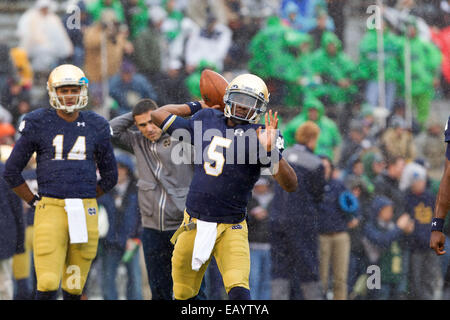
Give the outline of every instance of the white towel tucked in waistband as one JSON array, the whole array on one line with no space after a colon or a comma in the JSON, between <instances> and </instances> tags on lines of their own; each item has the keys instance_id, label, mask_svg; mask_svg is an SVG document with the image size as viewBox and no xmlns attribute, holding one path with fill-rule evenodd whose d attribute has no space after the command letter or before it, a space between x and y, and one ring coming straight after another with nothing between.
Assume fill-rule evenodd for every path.
<instances>
[{"instance_id":1,"label":"white towel tucked in waistband","mask_svg":"<svg viewBox=\"0 0 450 320\"><path fill-rule=\"evenodd\" d=\"M68 223L70 242L71 244L78 243L88 243L88 234L87 229L85 212L83 203L82 199L65 199L65 209L67 213L68 219Z\"/></svg>"},{"instance_id":2,"label":"white towel tucked in waistband","mask_svg":"<svg viewBox=\"0 0 450 320\"><path fill-rule=\"evenodd\" d=\"M203 264L208 260L211 254L213 248L215 244L217 233L217 223L208 222L199 220L197 220L197 228L193 251L192 262L192 270L198 271Z\"/></svg>"}]
</instances>

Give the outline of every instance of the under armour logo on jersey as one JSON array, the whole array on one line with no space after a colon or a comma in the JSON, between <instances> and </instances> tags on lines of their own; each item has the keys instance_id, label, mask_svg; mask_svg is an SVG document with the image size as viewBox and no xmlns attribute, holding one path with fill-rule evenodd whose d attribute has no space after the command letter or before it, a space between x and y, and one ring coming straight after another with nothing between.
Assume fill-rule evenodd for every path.
<instances>
[{"instance_id":1,"label":"under armour logo on jersey","mask_svg":"<svg viewBox=\"0 0 450 320\"><path fill-rule=\"evenodd\" d=\"M235 130L234 133L235 136L240 136L242 137L244 133L244 130L240 128L239 128Z\"/></svg>"},{"instance_id":2,"label":"under armour logo on jersey","mask_svg":"<svg viewBox=\"0 0 450 320\"><path fill-rule=\"evenodd\" d=\"M239 225L234 225L233 224L232 229L236 230L237 229L242 229L242 225L238 224Z\"/></svg>"},{"instance_id":3,"label":"under armour logo on jersey","mask_svg":"<svg viewBox=\"0 0 450 320\"><path fill-rule=\"evenodd\" d=\"M77 126L81 126L85 127L85 122L77 122Z\"/></svg>"},{"instance_id":4,"label":"under armour logo on jersey","mask_svg":"<svg viewBox=\"0 0 450 320\"><path fill-rule=\"evenodd\" d=\"M88 208L88 214L91 215L95 215L96 213L96 208Z\"/></svg>"},{"instance_id":5,"label":"under armour logo on jersey","mask_svg":"<svg viewBox=\"0 0 450 320\"><path fill-rule=\"evenodd\" d=\"M432 226L437 226L437 223L436 222L432 222Z\"/></svg>"}]
</instances>

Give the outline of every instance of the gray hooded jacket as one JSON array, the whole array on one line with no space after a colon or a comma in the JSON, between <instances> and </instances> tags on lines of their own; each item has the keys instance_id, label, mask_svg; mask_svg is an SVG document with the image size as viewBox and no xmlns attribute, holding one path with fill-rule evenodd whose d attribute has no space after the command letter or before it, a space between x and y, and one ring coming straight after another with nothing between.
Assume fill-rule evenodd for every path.
<instances>
[{"instance_id":1,"label":"gray hooded jacket","mask_svg":"<svg viewBox=\"0 0 450 320\"><path fill-rule=\"evenodd\" d=\"M193 167L192 160L193 150L192 146L174 139L164 133L157 142L153 142L146 138L138 131L131 130L134 121L131 112L110 120L110 124L113 130L113 136L112 141L114 145L133 153L136 157L138 176L138 198L143 227L164 231L177 229L182 221L186 198L193 173Z\"/></svg>"}]
</instances>

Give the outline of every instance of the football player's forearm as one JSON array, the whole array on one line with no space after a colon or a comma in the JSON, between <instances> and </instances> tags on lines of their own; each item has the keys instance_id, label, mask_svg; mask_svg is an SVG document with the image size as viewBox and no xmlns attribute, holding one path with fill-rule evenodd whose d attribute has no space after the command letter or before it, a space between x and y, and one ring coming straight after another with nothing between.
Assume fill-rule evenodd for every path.
<instances>
[{"instance_id":1,"label":"football player's forearm","mask_svg":"<svg viewBox=\"0 0 450 320\"><path fill-rule=\"evenodd\" d=\"M448 211L450 210L450 171L449 160L446 160L445 168L443 176L440 185L436 200L435 218L445 219Z\"/></svg>"},{"instance_id":2,"label":"football player's forearm","mask_svg":"<svg viewBox=\"0 0 450 320\"><path fill-rule=\"evenodd\" d=\"M11 189L14 191L15 195L16 194L22 199L26 202L28 203L33 199L34 195L33 193L26 182L24 182L18 186Z\"/></svg>"},{"instance_id":3,"label":"football player's forearm","mask_svg":"<svg viewBox=\"0 0 450 320\"><path fill-rule=\"evenodd\" d=\"M152 112L152 122L153 120L153 114L157 111L159 112L164 111L167 116L171 114L178 116L185 117L187 117L191 115L191 110L187 104L169 104L163 106Z\"/></svg>"},{"instance_id":4,"label":"football player's forearm","mask_svg":"<svg viewBox=\"0 0 450 320\"><path fill-rule=\"evenodd\" d=\"M97 161L97 165L100 175L100 179L97 183L97 192L99 187L104 193L108 192L117 184L118 178L118 173L117 162L114 154L114 150L112 144L108 141L104 141L99 148L101 151L96 155Z\"/></svg>"},{"instance_id":5,"label":"football player's forearm","mask_svg":"<svg viewBox=\"0 0 450 320\"><path fill-rule=\"evenodd\" d=\"M96 187L96 198L98 198L105 194L105 193L102 188L98 185Z\"/></svg>"},{"instance_id":6,"label":"football player's forearm","mask_svg":"<svg viewBox=\"0 0 450 320\"><path fill-rule=\"evenodd\" d=\"M152 122L159 126L163 123L165 119L171 115L174 115L182 117L188 117L192 115L200 109L204 108L204 104L200 101L198 102L189 102L189 104L171 104L165 105L153 111L151 115Z\"/></svg>"},{"instance_id":7,"label":"football player's forearm","mask_svg":"<svg viewBox=\"0 0 450 320\"><path fill-rule=\"evenodd\" d=\"M298 181L297 176L295 172L291 166L289 165L287 161L282 158L279 162L278 165L278 170L273 176L275 179L284 190L288 192L293 192L297 190L298 185Z\"/></svg>"}]
</instances>

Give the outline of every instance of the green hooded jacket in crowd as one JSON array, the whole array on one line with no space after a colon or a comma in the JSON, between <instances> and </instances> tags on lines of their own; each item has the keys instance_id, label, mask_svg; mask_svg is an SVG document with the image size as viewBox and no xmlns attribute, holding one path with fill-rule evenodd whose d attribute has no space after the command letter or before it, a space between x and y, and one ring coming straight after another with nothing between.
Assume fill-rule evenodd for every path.
<instances>
[{"instance_id":1,"label":"green hooded jacket in crowd","mask_svg":"<svg viewBox=\"0 0 450 320\"><path fill-rule=\"evenodd\" d=\"M204 69L208 69L212 70L216 72L219 72L215 64L209 62L205 60L201 60L195 70L195 71L190 74L185 80L185 84L192 99L194 100L198 100L202 99L201 97L200 86L200 82L201 74Z\"/></svg>"},{"instance_id":2,"label":"green hooded jacket in crowd","mask_svg":"<svg viewBox=\"0 0 450 320\"><path fill-rule=\"evenodd\" d=\"M148 27L149 22L148 9L146 5L144 0L138 0L137 4L136 5L133 9L133 13L130 20L129 24L130 30L129 29L130 35L130 40L135 39L137 35Z\"/></svg>"},{"instance_id":3,"label":"green hooded jacket in crowd","mask_svg":"<svg viewBox=\"0 0 450 320\"><path fill-rule=\"evenodd\" d=\"M376 29L369 29L363 37L359 46L359 53L358 78L368 81L378 81L378 48L377 33ZM384 65L385 81L399 83L402 70L400 58L402 54L401 38L393 33L386 27L383 34L384 58Z\"/></svg>"},{"instance_id":4,"label":"green hooded jacket in crowd","mask_svg":"<svg viewBox=\"0 0 450 320\"><path fill-rule=\"evenodd\" d=\"M322 35L321 47L314 52L311 63L314 72L320 74L322 81L323 95L327 95L332 104L336 104L341 102L346 103L352 100L353 95L357 93L357 88L353 83L357 69L355 63L342 51L342 43L334 33L330 32L327 32ZM339 85L339 81L346 80L350 81L349 86L345 88ZM331 54L329 50L329 45L333 43L336 49L335 53Z\"/></svg>"},{"instance_id":5,"label":"green hooded jacket in crowd","mask_svg":"<svg viewBox=\"0 0 450 320\"><path fill-rule=\"evenodd\" d=\"M132 10L132 15L130 16L129 27L130 39L135 39L138 34L148 26L148 9L146 5L144 0L138 0L136 4ZM97 0L90 4L87 8L88 13L91 15L94 21L99 21L101 18L102 11L106 9L113 9L119 22L126 23L124 8L119 0L111 0L111 5L109 6L105 5L105 0Z\"/></svg>"},{"instance_id":6,"label":"green hooded jacket in crowd","mask_svg":"<svg viewBox=\"0 0 450 320\"><path fill-rule=\"evenodd\" d=\"M338 128L334 121L329 118L324 114L325 112L323 104L318 99L312 98L307 98L304 103L302 112L287 123L283 131L283 136L287 147L296 143L295 138L295 134L299 126L308 120L308 114L310 109L316 109L318 112L318 118L315 122L319 127L321 129L315 150L315 154L327 155L330 159L334 159L334 149L341 144L342 139Z\"/></svg>"},{"instance_id":7,"label":"green hooded jacket in crowd","mask_svg":"<svg viewBox=\"0 0 450 320\"><path fill-rule=\"evenodd\" d=\"M308 97L318 97L325 93L321 84L321 80L317 73L313 71L312 62L312 52L313 42L312 38L309 34L303 33L293 30L285 33L286 53L280 59L280 65L283 65L286 71L283 74L286 85L287 93L284 102L287 107L298 107L302 105L304 100Z\"/></svg>"},{"instance_id":8,"label":"green hooded jacket in crowd","mask_svg":"<svg viewBox=\"0 0 450 320\"><path fill-rule=\"evenodd\" d=\"M416 118L420 125L424 128L428 119L431 102L434 96L434 80L439 78L441 67L442 55L440 51L432 42L421 39L416 33L408 37L404 36L401 39L402 52L404 52L408 40L409 40L411 64L411 93L413 102L416 112ZM402 68L400 75L400 95L405 96L405 56L403 53L400 57ZM408 28L416 28L414 24Z\"/></svg>"},{"instance_id":9,"label":"green hooded jacket in crowd","mask_svg":"<svg viewBox=\"0 0 450 320\"><path fill-rule=\"evenodd\" d=\"M87 7L87 11L91 16L94 22L95 21L100 21L101 17L102 11L106 9L113 9L119 22L124 23L125 19L124 10L120 0L110 0L111 4L112 5L108 6L105 4L105 0L97 0L95 1L90 3Z\"/></svg>"},{"instance_id":10,"label":"green hooded jacket in crowd","mask_svg":"<svg viewBox=\"0 0 450 320\"><path fill-rule=\"evenodd\" d=\"M283 67L279 67L279 60L284 54L284 48L285 44L284 35L290 28L281 24L280 18L273 16L268 19L266 27L262 28L252 39L249 46L249 50L251 57L248 64L249 72L258 76L265 80L271 78L282 79Z\"/></svg>"}]
</instances>

